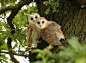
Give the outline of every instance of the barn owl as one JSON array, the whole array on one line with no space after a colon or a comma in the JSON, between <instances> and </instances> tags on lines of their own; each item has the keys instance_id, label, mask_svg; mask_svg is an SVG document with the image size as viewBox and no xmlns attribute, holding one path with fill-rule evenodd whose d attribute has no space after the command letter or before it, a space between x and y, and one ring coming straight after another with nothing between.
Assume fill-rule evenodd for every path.
<instances>
[{"instance_id":1,"label":"barn owl","mask_svg":"<svg viewBox=\"0 0 86 63\"><path fill-rule=\"evenodd\" d=\"M61 44L60 39L64 39L65 38L61 30L61 26L55 22L53 21L49 21L44 18L45 17L39 17L41 18L37 18L36 24L35 24L37 28L37 30L41 33L42 39L46 41L48 43L52 45L61 45L62 43Z\"/></svg>"},{"instance_id":2,"label":"barn owl","mask_svg":"<svg viewBox=\"0 0 86 63\"><path fill-rule=\"evenodd\" d=\"M40 17L40 15L36 13L31 13L33 14L30 14L28 18L29 23L29 27L28 25L26 32L27 38L27 43L30 44L31 44L30 46L31 48L31 45L34 44L34 47L37 47L37 42L40 42L38 41L40 38L40 34L36 28L35 25L36 19Z\"/></svg>"}]
</instances>

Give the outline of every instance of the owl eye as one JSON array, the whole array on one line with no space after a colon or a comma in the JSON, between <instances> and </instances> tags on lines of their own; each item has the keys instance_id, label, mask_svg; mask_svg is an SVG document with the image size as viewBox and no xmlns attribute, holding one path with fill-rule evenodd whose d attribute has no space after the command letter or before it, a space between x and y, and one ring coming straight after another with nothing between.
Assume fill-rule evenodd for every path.
<instances>
[{"instance_id":1,"label":"owl eye","mask_svg":"<svg viewBox=\"0 0 86 63\"><path fill-rule=\"evenodd\" d=\"M44 23L44 21L41 22Z\"/></svg>"},{"instance_id":2,"label":"owl eye","mask_svg":"<svg viewBox=\"0 0 86 63\"><path fill-rule=\"evenodd\" d=\"M33 20L33 18L30 19Z\"/></svg>"},{"instance_id":3,"label":"owl eye","mask_svg":"<svg viewBox=\"0 0 86 63\"><path fill-rule=\"evenodd\" d=\"M39 24L40 24L40 22L36 22Z\"/></svg>"},{"instance_id":4,"label":"owl eye","mask_svg":"<svg viewBox=\"0 0 86 63\"><path fill-rule=\"evenodd\" d=\"M35 18L37 19L37 15Z\"/></svg>"}]
</instances>

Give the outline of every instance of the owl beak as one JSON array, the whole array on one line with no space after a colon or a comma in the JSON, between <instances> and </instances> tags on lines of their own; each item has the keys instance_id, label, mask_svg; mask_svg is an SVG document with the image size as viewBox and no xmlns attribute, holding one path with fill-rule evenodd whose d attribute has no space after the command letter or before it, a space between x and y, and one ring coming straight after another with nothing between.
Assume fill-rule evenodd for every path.
<instances>
[{"instance_id":1,"label":"owl beak","mask_svg":"<svg viewBox=\"0 0 86 63\"><path fill-rule=\"evenodd\" d=\"M42 25L39 26L42 27Z\"/></svg>"},{"instance_id":2,"label":"owl beak","mask_svg":"<svg viewBox=\"0 0 86 63\"><path fill-rule=\"evenodd\" d=\"M35 22L36 22L36 20L32 20Z\"/></svg>"}]
</instances>

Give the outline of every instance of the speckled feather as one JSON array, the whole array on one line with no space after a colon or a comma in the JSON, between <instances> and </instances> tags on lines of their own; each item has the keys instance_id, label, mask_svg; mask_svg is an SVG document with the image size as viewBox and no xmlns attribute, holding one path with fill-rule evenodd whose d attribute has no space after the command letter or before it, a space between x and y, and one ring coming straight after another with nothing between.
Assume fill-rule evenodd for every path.
<instances>
[{"instance_id":1,"label":"speckled feather","mask_svg":"<svg viewBox=\"0 0 86 63\"><path fill-rule=\"evenodd\" d=\"M61 45L61 42L59 40L59 35L58 36L55 34L59 33L61 35L63 35L62 31L60 30L61 26L53 21L49 21L52 22L47 26L49 27L44 28L46 29L41 30L41 34L43 39L44 40L48 43L54 45Z\"/></svg>"}]
</instances>

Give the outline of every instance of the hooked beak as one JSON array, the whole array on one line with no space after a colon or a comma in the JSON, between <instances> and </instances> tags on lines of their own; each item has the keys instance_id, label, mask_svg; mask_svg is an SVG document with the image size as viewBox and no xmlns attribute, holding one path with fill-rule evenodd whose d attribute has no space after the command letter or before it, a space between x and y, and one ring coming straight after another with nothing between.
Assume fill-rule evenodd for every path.
<instances>
[{"instance_id":1,"label":"hooked beak","mask_svg":"<svg viewBox=\"0 0 86 63\"><path fill-rule=\"evenodd\" d=\"M32 20L35 22L36 22L36 20Z\"/></svg>"},{"instance_id":2,"label":"hooked beak","mask_svg":"<svg viewBox=\"0 0 86 63\"><path fill-rule=\"evenodd\" d=\"M39 26L42 27L42 25Z\"/></svg>"}]
</instances>

